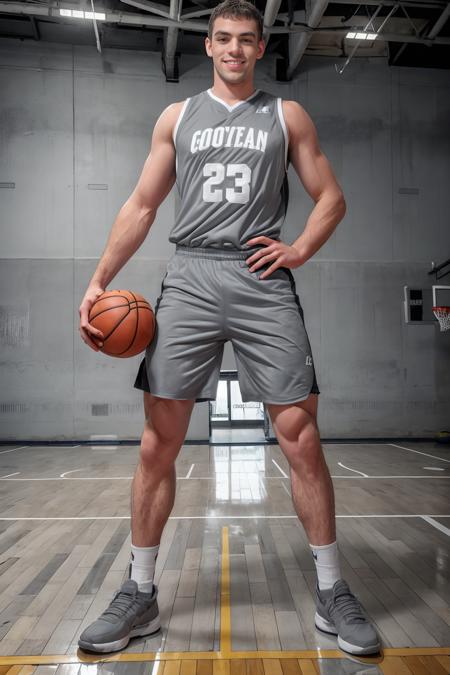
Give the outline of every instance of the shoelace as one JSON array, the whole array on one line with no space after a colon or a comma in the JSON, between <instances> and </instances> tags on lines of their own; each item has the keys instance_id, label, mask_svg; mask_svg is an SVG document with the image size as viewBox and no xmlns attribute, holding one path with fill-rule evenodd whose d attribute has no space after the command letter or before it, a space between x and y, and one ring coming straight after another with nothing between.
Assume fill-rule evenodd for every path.
<instances>
[{"instance_id":1,"label":"shoelace","mask_svg":"<svg viewBox=\"0 0 450 675\"><path fill-rule=\"evenodd\" d=\"M362 611L361 605L354 595L350 591L349 589L341 588L336 593L334 597L334 602L330 600L330 607L329 612L332 617L336 612L340 612L348 622L359 622L361 623L366 622L366 618Z\"/></svg>"},{"instance_id":2,"label":"shoelace","mask_svg":"<svg viewBox=\"0 0 450 675\"><path fill-rule=\"evenodd\" d=\"M116 594L108 607L101 616L101 618L106 619L110 617L119 618L123 616L130 609L132 605L135 600L135 596L128 593L119 591Z\"/></svg>"}]
</instances>

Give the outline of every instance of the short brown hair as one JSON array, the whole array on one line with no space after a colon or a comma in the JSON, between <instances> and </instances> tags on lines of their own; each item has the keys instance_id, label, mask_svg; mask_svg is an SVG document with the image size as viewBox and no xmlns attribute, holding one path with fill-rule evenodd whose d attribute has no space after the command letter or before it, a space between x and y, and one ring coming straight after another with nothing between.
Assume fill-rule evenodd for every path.
<instances>
[{"instance_id":1,"label":"short brown hair","mask_svg":"<svg viewBox=\"0 0 450 675\"><path fill-rule=\"evenodd\" d=\"M212 38L213 28L215 20L219 17L228 18L244 18L253 20L257 23L258 40L262 40L263 28L263 18L256 6L247 0L225 0L216 6L210 16L208 28L208 36L210 40Z\"/></svg>"}]
</instances>

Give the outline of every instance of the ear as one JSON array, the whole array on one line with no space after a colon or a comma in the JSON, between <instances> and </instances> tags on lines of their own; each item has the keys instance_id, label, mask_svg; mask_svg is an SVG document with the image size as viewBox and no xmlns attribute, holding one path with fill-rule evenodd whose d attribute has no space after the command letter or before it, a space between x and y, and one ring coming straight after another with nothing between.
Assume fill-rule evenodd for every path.
<instances>
[{"instance_id":1,"label":"ear","mask_svg":"<svg viewBox=\"0 0 450 675\"><path fill-rule=\"evenodd\" d=\"M266 45L264 39L261 39L258 43L258 47L256 57L257 59L261 59L263 56L265 52Z\"/></svg>"},{"instance_id":2,"label":"ear","mask_svg":"<svg viewBox=\"0 0 450 675\"><path fill-rule=\"evenodd\" d=\"M206 52L209 57L212 57L211 42L211 41L208 36L205 39L205 48Z\"/></svg>"}]
</instances>

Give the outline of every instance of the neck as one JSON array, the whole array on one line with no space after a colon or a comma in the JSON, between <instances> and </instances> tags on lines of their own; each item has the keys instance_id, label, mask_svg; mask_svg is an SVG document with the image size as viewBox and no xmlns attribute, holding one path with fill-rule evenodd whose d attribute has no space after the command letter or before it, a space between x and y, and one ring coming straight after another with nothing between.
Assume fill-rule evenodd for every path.
<instances>
[{"instance_id":1,"label":"neck","mask_svg":"<svg viewBox=\"0 0 450 675\"><path fill-rule=\"evenodd\" d=\"M215 75L214 79L214 83L211 89L212 93L226 102L230 104L247 99L254 93L255 89L253 80L236 84L231 84L224 81Z\"/></svg>"}]
</instances>

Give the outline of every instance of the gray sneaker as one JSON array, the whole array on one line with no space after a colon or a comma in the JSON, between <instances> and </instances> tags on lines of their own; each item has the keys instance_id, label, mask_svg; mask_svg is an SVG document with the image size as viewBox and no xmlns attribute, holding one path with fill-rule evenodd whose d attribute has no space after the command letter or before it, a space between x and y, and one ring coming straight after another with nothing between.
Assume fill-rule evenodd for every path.
<instances>
[{"instance_id":1,"label":"gray sneaker","mask_svg":"<svg viewBox=\"0 0 450 675\"><path fill-rule=\"evenodd\" d=\"M104 653L121 650L126 647L131 637L145 636L158 631L160 627L160 623L157 599L157 586L153 587L153 593L144 593L139 591L137 583L129 578L114 596L110 604L100 617L86 628L80 636L78 644L80 648L87 651Z\"/></svg>"},{"instance_id":2,"label":"gray sneaker","mask_svg":"<svg viewBox=\"0 0 450 675\"><path fill-rule=\"evenodd\" d=\"M352 654L372 654L380 651L381 644L377 634L368 619L359 601L351 592L347 583L342 579L337 581L331 589L321 590L316 587L317 601L317 610L315 616L315 624L318 629L338 636L338 644L341 649Z\"/></svg>"}]
</instances>

